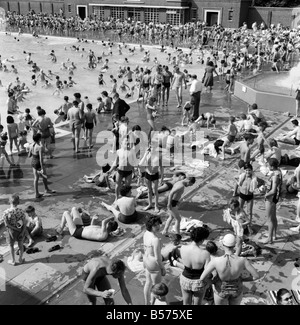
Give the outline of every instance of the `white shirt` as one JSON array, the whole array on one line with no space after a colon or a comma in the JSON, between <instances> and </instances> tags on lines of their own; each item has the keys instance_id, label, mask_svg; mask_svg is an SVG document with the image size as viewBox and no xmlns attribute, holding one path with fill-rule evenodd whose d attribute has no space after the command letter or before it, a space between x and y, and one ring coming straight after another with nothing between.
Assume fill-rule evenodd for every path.
<instances>
[{"instance_id":1,"label":"white shirt","mask_svg":"<svg viewBox=\"0 0 300 325\"><path fill-rule=\"evenodd\" d=\"M191 95L194 93L201 91L200 92L202 91L202 85L201 81L200 81L197 79L193 79L191 83L190 89L189 91Z\"/></svg>"}]
</instances>

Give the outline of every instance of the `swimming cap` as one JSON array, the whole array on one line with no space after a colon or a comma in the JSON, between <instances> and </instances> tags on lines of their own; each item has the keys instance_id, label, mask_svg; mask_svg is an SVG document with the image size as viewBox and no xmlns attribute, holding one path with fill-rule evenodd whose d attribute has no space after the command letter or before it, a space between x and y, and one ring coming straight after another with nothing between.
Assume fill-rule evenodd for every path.
<instances>
[{"instance_id":1,"label":"swimming cap","mask_svg":"<svg viewBox=\"0 0 300 325\"><path fill-rule=\"evenodd\" d=\"M222 242L224 246L229 247L234 247L236 243L236 240L234 235L230 234L226 234L223 239Z\"/></svg>"}]
</instances>

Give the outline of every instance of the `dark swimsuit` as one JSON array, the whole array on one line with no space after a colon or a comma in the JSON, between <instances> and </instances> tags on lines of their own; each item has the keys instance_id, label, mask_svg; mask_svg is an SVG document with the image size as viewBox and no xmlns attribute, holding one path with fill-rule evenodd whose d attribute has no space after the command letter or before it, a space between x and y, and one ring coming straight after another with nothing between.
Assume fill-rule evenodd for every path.
<instances>
[{"instance_id":1,"label":"dark swimsuit","mask_svg":"<svg viewBox=\"0 0 300 325\"><path fill-rule=\"evenodd\" d=\"M231 280L223 281L217 276L217 280L214 284L214 293L218 295L220 298L225 299L235 298L239 297L242 293L243 292L243 288L242 281L240 277L236 279ZM227 256L226 266L230 267L231 266L230 259L229 261L230 255L225 253L224 257L226 258Z\"/></svg>"},{"instance_id":2,"label":"dark swimsuit","mask_svg":"<svg viewBox=\"0 0 300 325\"><path fill-rule=\"evenodd\" d=\"M76 225L76 229L72 235L74 237L78 239L83 239L82 236L82 234L84 227L83 225Z\"/></svg>"},{"instance_id":3,"label":"dark swimsuit","mask_svg":"<svg viewBox=\"0 0 300 325\"><path fill-rule=\"evenodd\" d=\"M249 201L253 200L254 196L253 193L247 195L240 192L239 195L240 198L245 201Z\"/></svg>"},{"instance_id":4,"label":"dark swimsuit","mask_svg":"<svg viewBox=\"0 0 300 325\"><path fill-rule=\"evenodd\" d=\"M159 174L158 172L154 174L150 174L146 172L145 173L145 178L150 181L155 181L159 179Z\"/></svg>"},{"instance_id":5,"label":"dark swimsuit","mask_svg":"<svg viewBox=\"0 0 300 325\"><path fill-rule=\"evenodd\" d=\"M187 291L191 291L199 294L205 290L207 290L206 289L205 285L204 287L201 280L200 282L201 273L202 275L204 268L203 266L201 269L193 269L186 266L185 266L183 271L180 277L180 285L183 290Z\"/></svg>"},{"instance_id":6,"label":"dark swimsuit","mask_svg":"<svg viewBox=\"0 0 300 325\"><path fill-rule=\"evenodd\" d=\"M132 170L122 170L118 169L118 172L121 177L125 178L131 175L132 174Z\"/></svg>"},{"instance_id":7,"label":"dark swimsuit","mask_svg":"<svg viewBox=\"0 0 300 325\"><path fill-rule=\"evenodd\" d=\"M174 200L171 201L171 206L174 207L176 207L178 203L178 201Z\"/></svg>"},{"instance_id":8,"label":"dark swimsuit","mask_svg":"<svg viewBox=\"0 0 300 325\"><path fill-rule=\"evenodd\" d=\"M94 123L90 123L86 122L85 125L86 129L93 129L94 127Z\"/></svg>"},{"instance_id":9,"label":"dark swimsuit","mask_svg":"<svg viewBox=\"0 0 300 325\"><path fill-rule=\"evenodd\" d=\"M182 274L184 276L189 279L199 279L202 274L204 270L204 266L202 269L193 269L186 266L185 266L183 271Z\"/></svg>"},{"instance_id":10,"label":"dark swimsuit","mask_svg":"<svg viewBox=\"0 0 300 325\"><path fill-rule=\"evenodd\" d=\"M32 154L32 158L31 165L35 170L41 170L40 158L39 154ZM33 149L35 145L34 143L33 147Z\"/></svg>"}]
</instances>

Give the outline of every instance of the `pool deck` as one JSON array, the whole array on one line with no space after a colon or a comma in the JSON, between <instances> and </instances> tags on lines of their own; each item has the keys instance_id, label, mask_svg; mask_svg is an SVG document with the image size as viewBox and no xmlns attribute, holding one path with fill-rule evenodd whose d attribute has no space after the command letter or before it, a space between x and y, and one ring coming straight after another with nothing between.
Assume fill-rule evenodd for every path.
<instances>
[{"instance_id":1,"label":"pool deck","mask_svg":"<svg viewBox=\"0 0 300 325\"><path fill-rule=\"evenodd\" d=\"M9 168L5 162L0 171L1 196L0 201L0 211L4 211L8 206L8 199L11 193L19 192L21 200L21 208L31 203L35 206L38 214L42 217L45 236L36 242L35 246L41 251L33 254L23 254L27 262L13 267L7 264L9 255L3 234L4 229L0 227L0 252L5 260L0 264L0 305L86 305L88 301L82 291L83 283L80 277L83 265L92 257L104 255L121 258L125 262L135 249L141 247L145 218L148 213L155 213L151 210L142 214L135 224L127 225L120 224L125 231L122 237L110 237L108 241L101 243L75 239L67 234L58 238L56 242L45 242L46 237L53 234L60 221L63 211L69 210L74 206L83 207L92 214L98 213L105 218L110 213L100 207L99 201L110 203L115 199L113 193L84 182L82 177L93 173L99 169L95 159L100 144L96 142L92 152L84 151L76 156L72 149L67 125L60 128L62 136L56 140L54 153L55 159L46 160L46 164L51 188L57 191L56 195L45 197L39 200L34 199L32 172L26 156L14 157L19 163L20 168ZM261 255L249 258L261 276L258 281L244 283L244 295L256 297L258 303L268 303L268 291L283 288L300 290L300 276L293 264L299 256L300 235L289 230L295 223L297 196L284 193L281 201L277 204L278 226L278 238L271 246L259 243L265 236L267 231L263 196L259 195L255 197L253 221L253 235L249 237L263 248ZM210 163L208 168L201 170L199 168L189 169L190 174L197 173L196 182L192 188L188 188L184 195L184 200L180 206L180 212L183 217L197 219L208 225L211 230L210 239L215 240L218 245L221 238L230 230L222 218L222 211L232 195L232 191L238 171L237 167L238 155L226 156L226 160L222 161L211 157L204 157ZM214 112L218 118L216 131L210 131L216 134L221 134L220 130L226 125L229 115L237 115L247 111L247 105L223 90L225 84L216 82L212 94L203 92L200 107L201 112ZM168 301L173 305L182 305L182 300L179 282L180 269L170 266L167 262L166 267L167 273L164 279L169 288ZM126 283L135 305L143 305L143 288L145 277L144 270L134 274L129 268L126 272ZM171 92L169 108L161 111L160 117L157 121L158 128L164 125L174 127L180 131L184 129L180 125L182 113L177 111L174 93ZM268 135L273 137L290 128L290 118L281 113L263 110L267 120L274 121L268 129ZM132 103L128 114L130 125L139 124L143 129L148 130L144 107L140 104ZM94 134L111 126L110 116L102 116ZM159 202L161 209L160 215L164 224L166 220L166 192L160 196ZM115 279L109 278L116 291L115 302L119 306L125 304ZM260 178L267 179L260 171L260 165L256 161L253 168ZM63 247L59 250L49 253L47 249L59 243ZM138 211L147 205L147 200L138 200ZM293 168L282 166L288 172L284 179L293 173ZM172 171L166 167L166 177L172 176ZM283 151L293 149L288 145L282 145ZM168 243L169 239L162 235L162 244ZM188 94L185 90L183 103L188 99ZM246 298L242 304L253 304ZM98 299L97 303L103 305L102 299ZM1 282L1 274L5 276ZM134 190L137 183L133 182Z\"/></svg>"}]
</instances>

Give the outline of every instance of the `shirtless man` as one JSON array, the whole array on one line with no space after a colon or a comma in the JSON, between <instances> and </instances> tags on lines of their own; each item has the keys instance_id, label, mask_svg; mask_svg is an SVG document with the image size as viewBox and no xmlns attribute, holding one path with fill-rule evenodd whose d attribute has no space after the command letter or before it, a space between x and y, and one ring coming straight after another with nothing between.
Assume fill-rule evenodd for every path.
<instances>
[{"instance_id":1,"label":"shirtless man","mask_svg":"<svg viewBox=\"0 0 300 325\"><path fill-rule=\"evenodd\" d=\"M136 210L136 201L134 197L132 195L132 187L127 185L123 185L120 189L120 193L121 197L111 205L106 204L105 202L101 202L101 205L113 213L116 219L117 220L123 223L127 224L134 223L136 220L138 216L138 212Z\"/></svg>"},{"instance_id":2,"label":"shirtless man","mask_svg":"<svg viewBox=\"0 0 300 325\"><path fill-rule=\"evenodd\" d=\"M186 174L182 172L178 171L180 172L176 172L170 180L165 180L158 188L158 194L171 190L175 184L176 183L186 178ZM144 192L144 191L142 192L137 194L136 199L148 197L148 191Z\"/></svg>"},{"instance_id":3,"label":"shirtless man","mask_svg":"<svg viewBox=\"0 0 300 325\"><path fill-rule=\"evenodd\" d=\"M180 236L180 222L181 218L177 207L181 199L181 197L184 192L184 188L193 185L195 182L195 177L187 177L187 178L183 180L176 183L173 187L169 195L168 200L168 205L167 205L169 216L167 220L163 232L162 230L162 234L168 236L168 231L171 223L175 218L175 234L179 234Z\"/></svg>"},{"instance_id":4,"label":"shirtless man","mask_svg":"<svg viewBox=\"0 0 300 325\"><path fill-rule=\"evenodd\" d=\"M187 89L187 85L184 73L180 71L179 67L175 67L175 72L173 76L171 87L172 89L174 86L177 101L178 103L177 108L180 108L182 105L182 87L184 82L185 88L186 89Z\"/></svg>"},{"instance_id":5,"label":"shirtless man","mask_svg":"<svg viewBox=\"0 0 300 325\"><path fill-rule=\"evenodd\" d=\"M257 272L246 258L238 256L234 254L234 249L236 242L235 236L231 234L226 234L222 241L225 252L223 256L216 257L210 261L204 270L199 280L203 282L203 286L207 285L205 279L214 271L216 271L218 277L216 281L213 280L214 292L214 301L215 305L240 305L243 295L243 287L242 282L258 280L259 276ZM242 273L245 269L252 275L248 278L241 278Z\"/></svg>"},{"instance_id":6,"label":"shirtless man","mask_svg":"<svg viewBox=\"0 0 300 325\"><path fill-rule=\"evenodd\" d=\"M250 223L249 221L248 228L251 235L251 231L252 232L250 227L251 227L253 211L254 197L254 192L258 185L257 178L254 174L252 165L250 163L246 163L244 167L245 172L240 175L238 184L239 188L239 200L241 209L243 209L245 203L247 204L248 208L248 212Z\"/></svg>"},{"instance_id":7,"label":"shirtless man","mask_svg":"<svg viewBox=\"0 0 300 325\"><path fill-rule=\"evenodd\" d=\"M162 73L164 78L162 90L162 107L167 106L168 106L169 96L171 83L173 76L173 75L169 70L168 66L165 66L165 67Z\"/></svg>"},{"instance_id":8,"label":"shirtless man","mask_svg":"<svg viewBox=\"0 0 300 325\"><path fill-rule=\"evenodd\" d=\"M84 284L83 291L86 295L91 305L96 305L97 297L102 297L106 305L114 305L114 301L112 297L114 292L106 275L110 275L118 280L122 295L124 299L128 305L132 305L132 300L125 283L124 275L125 269L125 265L123 261L119 260L112 260L107 257L98 257L90 260L83 268L82 277L85 282Z\"/></svg>"},{"instance_id":9,"label":"shirtless man","mask_svg":"<svg viewBox=\"0 0 300 325\"><path fill-rule=\"evenodd\" d=\"M117 150L117 154L116 158L107 174L109 175L117 168L116 180L115 193L115 201L118 200L120 193L120 188L122 184L123 179L125 179L125 185L131 186L131 184L133 171L135 166L137 166L136 156L134 149L130 148L130 144L127 137L122 139L121 148Z\"/></svg>"},{"instance_id":10,"label":"shirtless man","mask_svg":"<svg viewBox=\"0 0 300 325\"><path fill-rule=\"evenodd\" d=\"M155 199L154 203L155 207L155 213L159 212L158 201L158 191L159 169L159 157L157 153L158 152L151 151L151 145L145 153L139 164L141 166L145 166L145 178L147 179L148 195L148 204L144 209L145 212L153 207L152 203L153 191L154 193ZM153 185L153 190L152 188Z\"/></svg>"},{"instance_id":11,"label":"shirtless man","mask_svg":"<svg viewBox=\"0 0 300 325\"><path fill-rule=\"evenodd\" d=\"M295 119L291 121L294 127L294 130L290 131L284 135L283 136L282 138L278 138L277 141L300 146L300 130L299 121Z\"/></svg>"},{"instance_id":12,"label":"shirtless man","mask_svg":"<svg viewBox=\"0 0 300 325\"><path fill-rule=\"evenodd\" d=\"M77 207L73 207L70 214L70 211L65 211L62 216L60 227L57 229L57 233L61 235L63 232L65 225L67 224L69 231L70 235L78 239L83 239L97 241L101 242L105 241L108 237L110 232L114 231L118 228L118 224L115 220L114 216L106 218L107 219L102 220L101 225L99 225L98 218L97 216L94 216L91 221L91 225L87 226L83 226L83 221Z\"/></svg>"},{"instance_id":13,"label":"shirtless man","mask_svg":"<svg viewBox=\"0 0 300 325\"><path fill-rule=\"evenodd\" d=\"M77 101L75 101L77 100L73 101L73 107L70 108L67 113L67 119L69 122L69 126L72 133L73 150L77 153L81 152L79 150L80 134L82 126L83 112L79 107L79 105Z\"/></svg>"}]
</instances>

